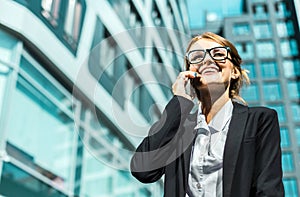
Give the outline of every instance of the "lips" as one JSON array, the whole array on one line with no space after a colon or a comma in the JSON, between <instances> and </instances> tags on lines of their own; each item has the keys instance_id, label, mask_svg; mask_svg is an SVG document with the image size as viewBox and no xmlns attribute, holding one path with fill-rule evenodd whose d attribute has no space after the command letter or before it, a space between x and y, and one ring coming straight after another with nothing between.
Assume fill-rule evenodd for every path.
<instances>
[{"instance_id":1,"label":"lips","mask_svg":"<svg viewBox=\"0 0 300 197\"><path fill-rule=\"evenodd\" d=\"M214 65L208 65L210 66L205 66L200 69L199 73L203 75L207 74L211 74L218 73L220 70L218 66Z\"/></svg>"}]
</instances>

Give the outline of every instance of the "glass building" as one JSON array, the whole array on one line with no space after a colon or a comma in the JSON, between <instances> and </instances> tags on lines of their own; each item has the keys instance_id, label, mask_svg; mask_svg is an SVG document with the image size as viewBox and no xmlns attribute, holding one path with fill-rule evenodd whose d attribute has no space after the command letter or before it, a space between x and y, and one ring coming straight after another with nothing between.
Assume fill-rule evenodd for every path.
<instances>
[{"instance_id":1,"label":"glass building","mask_svg":"<svg viewBox=\"0 0 300 197\"><path fill-rule=\"evenodd\" d=\"M123 197L162 196L163 181L148 185L144 185L136 181L128 170L131 154L150 126L160 115L161 110L171 96L170 86L183 62L183 46L189 39L189 29L185 0L144 0L140 1L120 0L39 0L35 1L17 0L0 0L0 178L0 196L47 197L79 196L84 197ZM291 148L288 143L286 157L293 157ZM282 47L288 47L289 43L284 42ZM296 88L297 84L291 83L291 87ZM289 127L285 127L288 135ZM295 103L295 110L299 109Z\"/></svg>"},{"instance_id":2,"label":"glass building","mask_svg":"<svg viewBox=\"0 0 300 197\"><path fill-rule=\"evenodd\" d=\"M228 16L223 18L221 24L219 20L206 22L206 26L200 29L192 29L193 34L200 33L209 30L222 35L231 41L235 44L243 60L242 67L248 70L252 84L242 89L242 96L248 102L249 106L255 106L260 105L267 106L276 110L278 114L280 124L282 155L282 160L284 175L283 181L286 195L291 197L300 196L300 107L299 103L300 95L300 58L299 53L300 45L299 18L299 1L277 0L252 0L246 1L241 0L241 15L237 16Z\"/></svg>"}]
</instances>

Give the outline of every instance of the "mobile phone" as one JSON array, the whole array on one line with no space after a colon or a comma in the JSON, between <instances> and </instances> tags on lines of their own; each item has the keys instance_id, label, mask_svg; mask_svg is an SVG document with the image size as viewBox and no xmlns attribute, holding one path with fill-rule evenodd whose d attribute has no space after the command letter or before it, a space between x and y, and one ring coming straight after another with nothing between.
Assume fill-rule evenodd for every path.
<instances>
[{"instance_id":1,"label":"mobile phone","mask_svg":"<svg viewBox=\"0 0 300 197\"><path fill-rule=\"evenodd\" d=\"M191 79L189 79L186 84L185 89L187 94L191 96L192 100L193 99L196 97L196 93L194 88L191 84L191 80L190 82Z\"/></svg>"}]
</instances>

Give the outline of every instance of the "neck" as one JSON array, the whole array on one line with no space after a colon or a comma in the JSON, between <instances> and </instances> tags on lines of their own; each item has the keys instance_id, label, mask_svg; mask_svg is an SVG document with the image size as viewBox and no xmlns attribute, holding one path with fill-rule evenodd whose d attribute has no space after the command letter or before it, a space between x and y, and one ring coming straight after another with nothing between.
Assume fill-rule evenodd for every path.
<instances>
[{"instance_id":1,"label":"neck","mask_svg":"<svg viewBox=\"0 0 300 197\"><path fill-rule=\"evenodd\" d=\"M212 119L223 106L230 100L229 95L229 86L224 92L224 85L223 87L223 91L214 91L210 89L210 91L208 91L208 88L206 89L201 90L201 94L200 92L201 97L200 100L202 109L202 113L205 115L207 123L209 123Z\"/></svg>"}]
</instances>

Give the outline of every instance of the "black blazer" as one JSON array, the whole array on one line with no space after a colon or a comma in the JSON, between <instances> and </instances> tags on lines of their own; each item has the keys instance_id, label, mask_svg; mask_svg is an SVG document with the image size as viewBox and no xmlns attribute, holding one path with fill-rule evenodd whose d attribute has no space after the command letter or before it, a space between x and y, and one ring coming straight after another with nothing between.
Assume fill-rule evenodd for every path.
<instances>
[{"instance_id":1,"label":"black blazer","mask_svg":"<svg viewBox=\"0 0 300 197\"><path fill-rule=\"evenodd\" d=\"M284 190L282 180L281 151L280 146L280 136L278 120L276 111L265 107L249 107L233 102L234 108L225 145L223 163L223 197L272 196L284 196ZM164 175L164 196L169 197L184 197L188 186L188 178L190 166L190 159L193 142L195 138L194 128L196 124L197 113L189 114L195 104L189 100L179 96L174 96L167 105L162 115L161 119L152 126L147 137L141 142L131 160L131 174L143 183L151 183L157 181Z\"/></svg>"}]
</instances>

